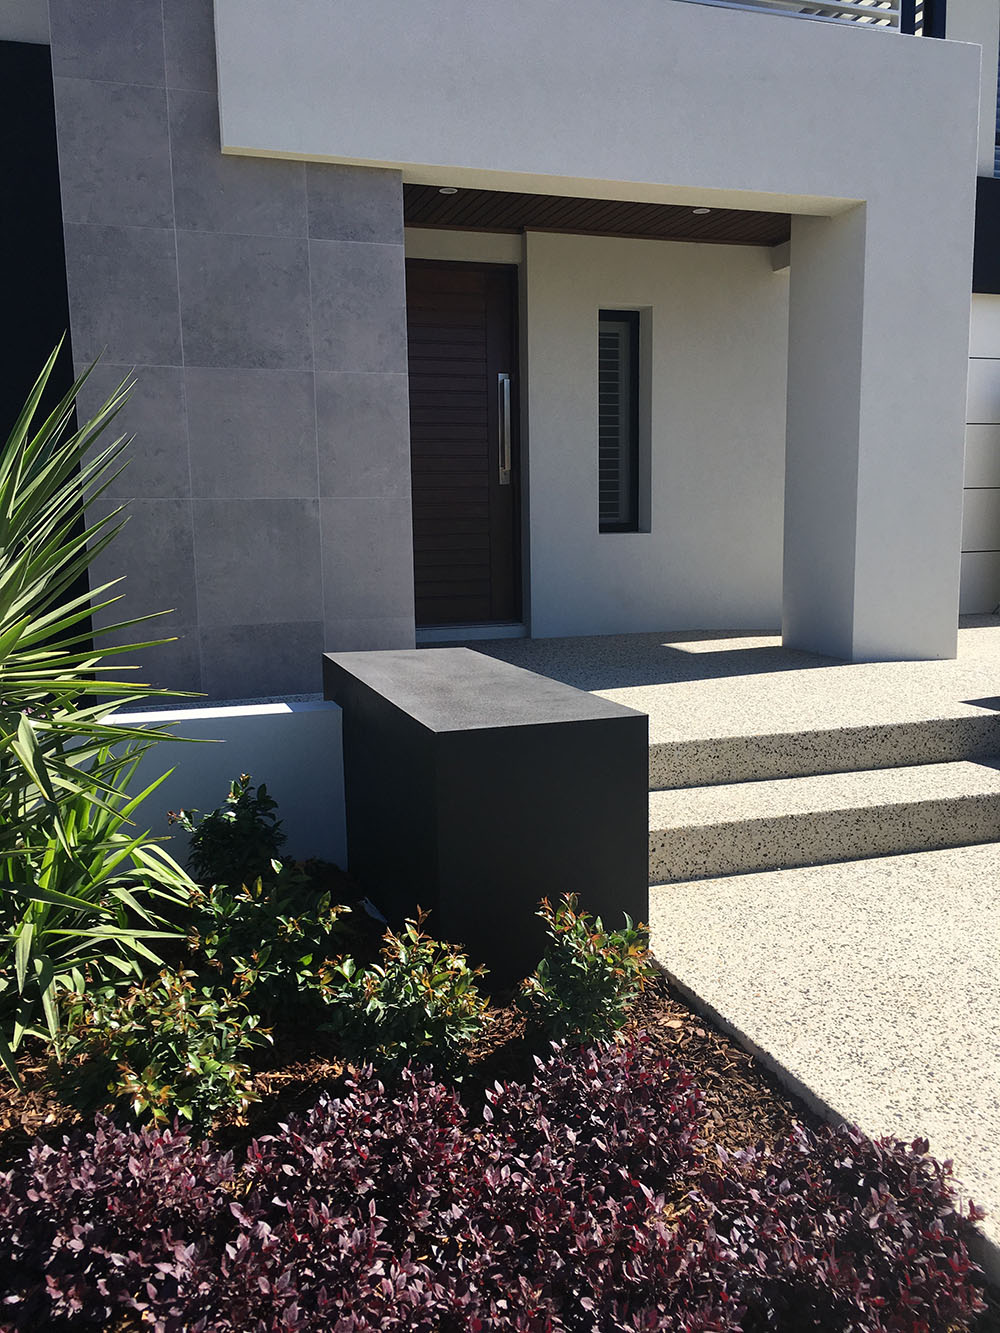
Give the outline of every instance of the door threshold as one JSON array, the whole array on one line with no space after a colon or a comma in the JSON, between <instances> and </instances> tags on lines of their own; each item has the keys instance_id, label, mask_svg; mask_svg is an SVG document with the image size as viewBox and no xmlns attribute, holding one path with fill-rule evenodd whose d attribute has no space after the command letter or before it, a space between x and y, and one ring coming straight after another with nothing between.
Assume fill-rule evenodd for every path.
<instances>
[{"instance_id":1,"label":"door threshold","mask_svg":"<svg viewBox=\"0 0 1000 1333\"><path fill-rule=\"evenodd\" d=\"M502 622L464 625L450 625L418 627L415 632L417 646L448 643L458 643L477 640L527 638L529 633L524 623Z\"/></svg>"}]
</instances>

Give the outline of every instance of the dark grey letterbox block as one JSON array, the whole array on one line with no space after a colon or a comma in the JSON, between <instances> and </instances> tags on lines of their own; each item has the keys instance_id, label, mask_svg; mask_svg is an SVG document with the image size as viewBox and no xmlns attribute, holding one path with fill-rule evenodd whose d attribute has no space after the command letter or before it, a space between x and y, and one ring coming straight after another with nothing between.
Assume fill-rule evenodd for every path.
<instances>
[{"instance_id":1,"label":"dark grey letterbox block","mask_svg":"<svg viewBox=\"0 0 1000 1333\"><path fill-rule=\"evenodd\" d=\"M545 940L534 913L539 899L573 892L608 925L620 925L623 913L645 921L648 904L648 721L645 715L465 648L328 654L324 660L325 695L342 706L349 869L395 925L419 905L432 913L427 928L437 936L465 945L473 959L487 963L497 981L514 980L533 968Z\"/></svg>"}]
</instances>

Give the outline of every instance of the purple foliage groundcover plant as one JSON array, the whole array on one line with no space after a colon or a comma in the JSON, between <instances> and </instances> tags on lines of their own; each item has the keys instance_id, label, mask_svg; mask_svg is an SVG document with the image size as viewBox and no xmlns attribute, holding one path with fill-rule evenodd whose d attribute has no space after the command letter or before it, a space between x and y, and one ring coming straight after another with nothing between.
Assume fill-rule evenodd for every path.
<instances>
[{"instance_id":1,"label":"purple foliage groundcover plant","mask_svg":"<svg viewBox=\"0 0 1000 1333\"><path fill-rule=\"evenodd\" d=\"M640 1333L747 1333L816 1330L847 1333L935 1333L964 1327L980 1306L981 1275L965 1250L974 1209L956 1213L947 1170L927 1156L925 1143L873 1142L851 1128L799 1134L773 1152L717 1153L699 1138L704 1116L700 1097L684 1070L632 1046L556 1050L527 1085L495 1085L480 1121L470 1121L457 1093L426 1070L408 1067L391 1091L365 1070L340 1099L324 1098L308 1113L251 1144L242 1162L177 1130L122 1130L105 1119L55 1148L35 1146L22 1165L0 1177L0 1250L9 1260L0 1285L2 1330L148 1328L164 1333L376 1333Z\"/></svg>"}]
</instances>

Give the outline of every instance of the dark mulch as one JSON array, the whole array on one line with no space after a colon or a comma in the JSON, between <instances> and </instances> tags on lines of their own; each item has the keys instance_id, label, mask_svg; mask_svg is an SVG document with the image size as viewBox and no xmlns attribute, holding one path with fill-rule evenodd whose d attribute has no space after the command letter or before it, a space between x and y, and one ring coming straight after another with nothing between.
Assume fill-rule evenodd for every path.
<instances>
[{"instance_id":1,"label":"dark mulch","mask_svg":"<svg viewBox=\"0 0 1000 1333\"><path fill-rule=\"evenodd\" d=\"M649 987L634 1008L626 1035L642 1035L657 1053L677 1060L690 1071L704 1095L711 1118L707 1133L726 1148L772 1143L787 1134L794 1120L814 1126L818 1121L802 1103L784 1091L768 1071L739 1046L691 1009L662 977ZM265 1054L254 1078L261 1101L251 1106L245 1121L223 1128L219 1135L235 1143L271 1130L279 1119L313 1104L321 1092L340 1087L345 1071L333 1053L317 1053L315 1033L297 1030L277 1034L274 1049ZM83 1117L58 1097L46 1083L46 1063L26 1057L19 1063L26 1090L20 1094L7 1087L0 1098L0 1166L18 1159L36 1137L55 1142ZM493 1022L472 1052L462 1100L476 1106L482 1090L496 1079L530 1079L536 1055L545 1047L529 1039L523 1018L506 997L498 996Z\"/></svg>"},{"instance_id":2,"label":"dark mulch","mask_svg":"<svg viewBox=\"0 0 1000 1333\"><path fill-rule=\"evenodd\" d=\"M796 1122L815 1129L821 1122L804 1104L781 1087L773 1075L729 1037L692 1009L664 978L657 979L637 1002L626 1030L628 1036L641 1034L657 1053L678 1061L693 1075L710 1113L705 1135L727 1149L775 1144ZM278 1035L273 1052L256 1072L255 1084L261 1100L251 1107L244 1121L222 1127L215 1136L228 1146L239 1147L255 1135L270 1132L291 1113L309 1108L322 1092L339 1090L347 1073L335 1056L316 1054L315 1034L298 1031ZM26 1058L20 1064L26 1090L19 1094L7 1088L0 1097L0 1169L19 1159L36 1137L54 1143L83 1117L59 1100L46 1084L46 1065ZM481 1100L481 1091L496 1079L529 1079L539 1044L530 1040L523 1019L505 996L497 996L493 1023L473 1051L462 1097L470 1109ZM975 1323L975 1333L1000 1333L1000 1294L990 1292L990 1310Z\"/></svg>"}]
</instances>

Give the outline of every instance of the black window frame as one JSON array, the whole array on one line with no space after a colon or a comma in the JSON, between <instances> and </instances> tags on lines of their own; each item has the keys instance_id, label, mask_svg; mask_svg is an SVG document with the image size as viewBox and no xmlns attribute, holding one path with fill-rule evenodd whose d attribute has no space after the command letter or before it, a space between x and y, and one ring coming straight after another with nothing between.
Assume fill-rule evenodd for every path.
<instances>
[{"instance_id":1,"label":"black window frame","mask_svg":"<svg viewBox=\"0 0 1000 1333\"><path fill-rule=\"evenodd\" d=\"M626 516L612 521L601 518L600 495L598 501L598 523L600 533L638 532L640 528L639 517L639 470L640 452L639 448L640 310L601 309L598 313L598 341L604 325L610 324L627 327L628 352L627 382L625 392L628 409L628 473L624 503L618 506ZM598 419L598 469L600 472L600 437L601 425ZM600 352L598 358L598 376L600 376Z\"/></svg>"}]
</instances>

